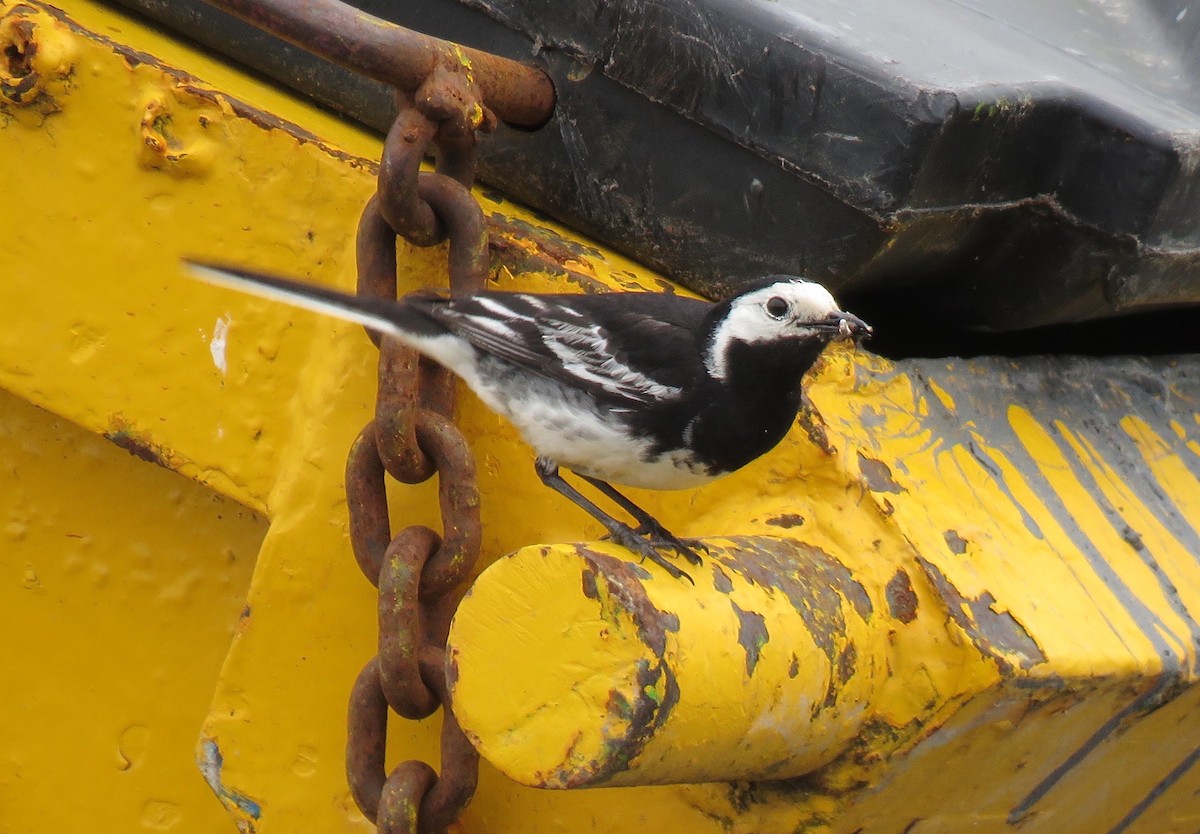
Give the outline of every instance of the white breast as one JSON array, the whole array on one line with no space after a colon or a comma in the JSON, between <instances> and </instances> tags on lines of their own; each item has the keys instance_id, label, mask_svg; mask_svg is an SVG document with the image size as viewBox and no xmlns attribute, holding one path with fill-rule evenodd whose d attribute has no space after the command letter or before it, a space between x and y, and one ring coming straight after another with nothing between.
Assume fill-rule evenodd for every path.
<instances>
[{"instance_id":1,"label":"white breast","mask_svg":"<svg viewBox=\"0 0 1200 834\"><path fill-rule=\"evenodd\" d=\"M507 374L488 375L485 371L468 382L488 407L511 422L538 454L551 459L572 471L621 485L663 490L691 488L713 480L705 468L684 451L651 457L649 441L632 434L619 414L603 411L585 395L554 382L523 371L513 372L511 368Z\"/></svg>"}]
</instances>

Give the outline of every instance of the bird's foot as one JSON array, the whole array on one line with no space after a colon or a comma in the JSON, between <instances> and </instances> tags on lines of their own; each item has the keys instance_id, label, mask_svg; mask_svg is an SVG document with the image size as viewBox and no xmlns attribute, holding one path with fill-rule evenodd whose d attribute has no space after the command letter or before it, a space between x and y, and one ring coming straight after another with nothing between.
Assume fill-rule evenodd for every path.
<instances>
[{"instance_id":1,"label":"bird's foot","mask_svg":"<svg viewBox=\"0 0 1200 834\"><path fill-rule=\"evenodd\" d=\"M643 523L629 531L652 547L672 550L684 557L688 562L694 565L702 565L702 559L698 552L710 553L708 546L701 539L677 537L654 520L651 524ZM600 540L616 540L611 533L606 533ZM624 542L617 542L625 546Z\"/></svg>"},{"instance_id":2,"label":"bird's foot","mask_svg":"<svg viewBox=\"0 0 1200 834\"><path fill-rule=\"evenodd\" d=\"M668 532L665 536L660 534L650 534L646 540L652 547L670 549L682 556L690 563L698 566L703 564L702 558L697 551L709 552L707 546L701 541L697 539L685 539L677 537Z\"/></svg>"},{"instance_id":3,"label":"bird's foot","mask_svg":"<svg viewBox=\"0 0 1200 834\"><path fill-rule=\"evenodd\" d=\"M639 535L637 531L622 524L610 529L609 539L639 556L643 561L648 559L661 567L675 579L685 579L694 585L694 581L688 574L677 567L658 551L658 546L670 547L682 553L691 561L695 559L694 563L699 564L699 557L692 551L679 550L679 546L686 549L686 545L664 542L657 544Z\"/></svg>"},{"instance_id":4,"label":"bird's foot","mask_svg":"<svg viewBox=\"0 0 1200 834\"><path fill-rule=\"evenodd\" d=\"M701 540L697 539L677 537L658 522L652 518L648 518L633 530L640 536L644 536L653 547L660 548L668 548L680 554L690 563L696 565L702 565L702 560L697 550L708 553L709 549Z\"/></svg>"}]
</instances>

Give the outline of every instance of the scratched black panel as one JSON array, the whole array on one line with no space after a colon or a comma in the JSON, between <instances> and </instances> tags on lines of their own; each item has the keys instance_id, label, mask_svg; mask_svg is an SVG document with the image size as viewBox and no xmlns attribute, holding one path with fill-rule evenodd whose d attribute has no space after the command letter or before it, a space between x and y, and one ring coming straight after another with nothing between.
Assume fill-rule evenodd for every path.
<instances>
[{"instance_id":1,"label":"scratched black panel","mask_svg":"<svg viewBox=\"0 0 1200 834\"><path fill-rule=\"evenodd\" d=\"M616 0L355 0L362 9L415 29L546 66L556 81L560 102L556 119L536 134L502 130L488 141L481 156L481 177L506 193L698 288L714 295L763 272L799 272L826 282L894 338L893 354L905 354L905 338L938 329L1008 331L1200 304L1200 18L1181 0L1129 1L1115 17L1106 5L1079 0L1048 5L1037 0L921 0L845 3L838 0L694 0L676 3ZM194 0L119 0L377 129L388 124L386 91L259 34ZM1152 331L1135 350L1162 351L1152 337L1175 331Z\"/></svg>"}]
</instances>

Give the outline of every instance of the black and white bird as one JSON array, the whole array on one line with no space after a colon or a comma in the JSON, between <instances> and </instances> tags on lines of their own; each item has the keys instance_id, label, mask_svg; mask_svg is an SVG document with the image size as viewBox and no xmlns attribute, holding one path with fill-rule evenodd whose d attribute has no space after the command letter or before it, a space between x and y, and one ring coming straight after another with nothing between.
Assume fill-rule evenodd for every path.
<instances>
[{"instance_id":1,"label":"black and white bird","mask_svg":"<svg viewBox=\"0 0 1200 834\"><path fill-rule=\"evenodd\" d=\"M423 293L392 301L361 297L231 266L189 261L192 274L201 280L347 319L392 336L454 372L490 408L513 423L537 453L536 470L543 482L579 505L604 525L613 541L658 564L673 576L691 579L658 551L672 550L699 565L695 544L679 539L610 484L665 490L695 487L739 469L778 445L793 424L801 402L801 379L831 341L869 337L872 328L852 314L840 310L826 288L801 278L775 275L748 284L733 298L717 303L673 295L624 292L586 295L483 292L463 298L445 298ZM632 515L639 522L636 530L605 512L562 478L558 467L570 469Z\"/></svg>"}]
</instances>

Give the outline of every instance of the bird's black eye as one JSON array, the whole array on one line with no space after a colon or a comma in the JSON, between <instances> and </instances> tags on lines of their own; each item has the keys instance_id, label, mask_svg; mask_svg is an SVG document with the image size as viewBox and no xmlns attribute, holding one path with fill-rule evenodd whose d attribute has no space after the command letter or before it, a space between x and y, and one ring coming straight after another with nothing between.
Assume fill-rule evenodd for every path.
<instances>
[{"instance_id":1,"label":"bird's black eye","mask_svg":"<svg viewBox=\"0 0 1200 834\"><path fill-rule=\"evenodd\" d=\"M788 313L789 307L788 303L782 298L778 296L773 296L766 303L765 308L768 314L775 319L781 319Z\"/></svg>"}]
</instances>

